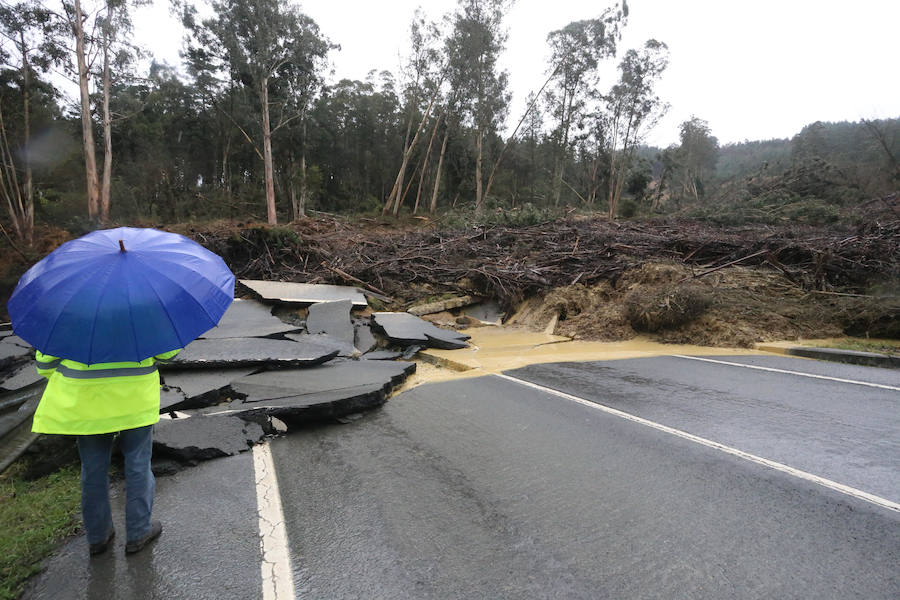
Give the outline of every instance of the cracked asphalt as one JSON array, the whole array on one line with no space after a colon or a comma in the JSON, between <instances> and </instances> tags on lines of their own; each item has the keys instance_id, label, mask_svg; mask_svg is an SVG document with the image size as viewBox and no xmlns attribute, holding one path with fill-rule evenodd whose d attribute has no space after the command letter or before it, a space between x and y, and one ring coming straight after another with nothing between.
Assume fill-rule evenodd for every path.
<instances>
[{"instance_id":1,"label":"cracked asphalt","mask_svg":"<svg viewBox=\"0 0 900 600\"><path fill-rule=\"evenodd\" d=\"M583 398L582 404L495 375L422 385L396 396L383 408L349 424L306 429L269 444L280 491L294 597L319 599L574 598L817 598L898 598L900 591L900 512L889 507L900 502L900 380L897 371L820 363L783 357L729 357L724 360L876 384L870 386L670 357L530 366L507 375ZM170 478L160 478L157 511L167 529L150 551L125 559L120 539L111 555L89 561L83 538L73 540L50 563L26 598L264 598L253 458L245 454L207 463ZM883 506L593 407L594 403L722 444L877 496L889 503Z\"/></svg>"}]
</instances>

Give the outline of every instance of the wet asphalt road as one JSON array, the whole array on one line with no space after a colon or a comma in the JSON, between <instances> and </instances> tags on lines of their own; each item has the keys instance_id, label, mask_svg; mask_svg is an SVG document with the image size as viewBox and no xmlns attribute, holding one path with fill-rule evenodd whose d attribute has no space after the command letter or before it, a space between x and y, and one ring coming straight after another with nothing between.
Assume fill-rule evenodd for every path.
<instances>
[{"instance_id":1,"label":"wet asphalt road","mask_svg":"<svg viewBox=\"0 0 900 600\"><path fill-rule=\"evenodd\" d=\"M385 408L352 425L328 427L275 441L272 448L281 488L298 598L817 598L898 598L900 592L900 513L630 421L495 377L420 386L393 399ZM873 493L900 502L900 392L671 357L534 366L511 373ZM731 360L892 385L900 382L897 372L815 363L798 359L745 357Z\"/></svg>"},{"instance_id":2,"label":"wet asphalt road","mask_svg":"<svg viewBox=\"0 0 900 600\"><path fill-rule=\"evenodd\" d=\"M271 449L280 486L297 598L312 599L639 599L900 598L900 513L688 440L500 377L491 376L420 386L393 398L385 407L347 425L311 428L271 442ZM672 357L531 366L509 374L812 473L900 503L900 395L899 391ZM144 553L125 559L120 539L112 553L89 561L83 537L73 540L51 561L25 598L259 598L262 592L253 461L245 454L206 463L158 481L156 513L167 525L162 537ZM900 372L779 357L718 357L722 360L899 387ZM114 515L121 518L121 497L115 498Z\"/></svg>"}]
</instances>

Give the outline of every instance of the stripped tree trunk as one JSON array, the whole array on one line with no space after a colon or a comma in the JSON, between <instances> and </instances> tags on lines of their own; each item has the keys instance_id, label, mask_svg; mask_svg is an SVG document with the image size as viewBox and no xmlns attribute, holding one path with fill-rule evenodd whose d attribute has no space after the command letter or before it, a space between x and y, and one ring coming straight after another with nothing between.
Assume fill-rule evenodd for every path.
<instances>
[{"instance_id":1,"label":"stripped tree trunk","mask_svg":"<svg viewBox=\"0 0 900 600\"><path fill-rule=\"evenodd\" d=\"M103 99L102 103L103 111L104 161L100 194L100 223L107 223L109 218L112 158L111 125L111 118L109 106L110 98L110 88L111 84L109 62L109 35L105 28L103 39ZM112 3L108 3L108 19L112 17Z\"/></svg>"},{"instance_id":2,"label":"stripped tree trunk","mask_svg":"<svg viewBox=\"0 0 900 600\"><path fill-rule=\"evenodd\" d=\"M277 225L277 216L275 202L274 180L269 111L268 82L268 77L263 77L260 84L260 97L262 112L263 146L264 160L267 218L267 223L272 226Z\"/></svg>"},{"instance_id":3,"label":"stripped tree trunk","mask_svg":"<svg viewBox=\"0 0 900 600\"><path fill-rule=\"evenodd\" d=\"M476 168L475 176L476 180L476 205L475 209L476 215L481 215L484 209L483 205L484 201L482 185L482 169L483 147L483 130L479 129L476 142L477 153L475 169Z\"/></svg>"},{"instance_id":4,"label":"stripped tree trunk","mask_svg":"<svg viewBox=\"0 0 900 600\"><path fill-rule=\"evenodd\" d=\"M24 147L23 158L25 177L23 188L24 194L24 205L22 209L22 230L19 237L30 247L33 241L34 217L33 186L33 178L30 157L30 67L24 37L24 33L20 31L20 41L22 50L23 68Z\"/></svg>"},{"instance_id":5,"label":"stripped tree trunk","mask_svg":"<svg viewBox=\"0 0 900 600\"><path fill-rule=\"evenodd\" d=\"M433 215L436 211L437 205L437 201L439 193L442 167L446 150L449 134L449 126L445 132L443 140L438 164L436 169L434 186L429 211Z\"/></svg>"},{"instance_id":6,"label":"stripped tree trunk","mask_svg":"<svg viewBox=\"0 0 900 600\"><path fill-rule=\"evenodd\" d=\"M93 125L90 112L90 99L88 79L89 75L85 55L85 46L83 24L83 16L80 0L74 0L74 20L72 24L76 42L76 55L79 80L80 100L85 166L89 218L93 220L98 217L99 201L99 186L93 132Z\"/></svg>"},{"instance_id":7,"label":"stripped tree trunk","mask_svg":"<svg viewBox=\"0 0 900 600\"><path fill-rule=\"evenodd\" d=\"M403 155L400 170L398 174L398 180L397 189L402 191L405 178L405 172L408 165L408 161L409 157L407 151L412 146L409 142L412 126L412 113L410 110L405 138L404 140ZM392 207L392 211L395 216L398 214L399 206L400 202L395 198L393 200L389 198L388 204L386 205L385 209ZM395 193L393 190L391 194ZM387 210L384 211L386 214Z\"/></svg>"},{"instance_id":8,"label":"stripped tree trunk","mask_svg":"<svg viewBox=\"0 0 900 600\"><path fill-rule=\"evenodd\" d=\"M424 180L430 155L438 128L443 115L441 115L437 119L431 136L429 142L424 159L420 176L413 212L413 214L417 214Z\"/></svg>"},{"instance_id":9,"label":"stripped tree trunk","mask_svg":"<svg viewBox=\"0 0 900 600\"><path fill-rule=\"evenodd\" d=\"M289 169L287 178L289 195L291 203L292 213L292 220L296 221L300 218L298 196L297 197L295 178L295 164L293 152L291 152L289 159Z\"/></svg>"},{"instance_id":10,"label":"stripped tree trunk","mask_svg":"<svg viewBox=\"0 0 900 600\"><path fill-rule=\"evenodd\" d=\"M308 185L307 180L306 155L307 123L304 109L301 131L301 151L300 174L300 197L297 218L306 217L305 212L308 201Z\"/></svg>"},{"instance_id":11,"label":"stripped tree trunk","mask_svg":"<svg viewBox=\"0 0 900 600\"><path fill-rule=\"evenodd\" d=\"M396 204L394 214L396 215L399 208L399 197L403 191L402 186L402 181L404 173L410 157L416 145L422 130L429 116L433 105L440 93L440 82L436 87L433 95L418 127L416 133L404 154L402 165L391 192L383 209L383 214L387 214L392 204Z\"/></svg>"}]
</instances>

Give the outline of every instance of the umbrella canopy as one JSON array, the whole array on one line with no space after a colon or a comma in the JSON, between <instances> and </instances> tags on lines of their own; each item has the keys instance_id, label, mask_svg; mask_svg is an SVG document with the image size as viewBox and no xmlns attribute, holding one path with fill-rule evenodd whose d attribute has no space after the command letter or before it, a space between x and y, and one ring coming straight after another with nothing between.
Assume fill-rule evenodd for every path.
<instances>
[{"instance_id":1,"label":"umbrella canopy","mask_svg":"<svg viewBox=\"0 0 900 600\"><path fill-rule=\"evenodd\" d=\"M206 331L215 326L233 300L235 277L220 257L183 236L155 229L123 228L96 231L62 245L27 271L20 279L7 305L15 333L43 353L91 364L140 360L184 346Z\"/></svg>"}]
</instances>

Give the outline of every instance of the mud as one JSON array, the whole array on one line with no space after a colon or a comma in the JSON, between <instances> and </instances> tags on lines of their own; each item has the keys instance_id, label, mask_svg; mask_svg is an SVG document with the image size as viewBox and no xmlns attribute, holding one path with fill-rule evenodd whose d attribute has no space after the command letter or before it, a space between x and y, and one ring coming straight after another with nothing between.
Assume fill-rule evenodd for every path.
<instances>
[{"instance_id":1,"label":"mud","mask_svg":"<svg viewBox=\"0 0 900 600\"><path fill-rule=\"evenodd\" d=\"M629 340L609 342L574 340L569 337L536 332L523 327L504 326L479 328L471 331L470 348L454 350L427 349L418 353L419 367L416 373L408 379L400 391L428 383L488 375L535 364L558 362L614 360L677 354L694 354L726 356L756 354L765 356L764 352L738 348L714 348L691 345L667 344L652 340L645 336L637 336Z\"/></svg>"}]
</instances>

